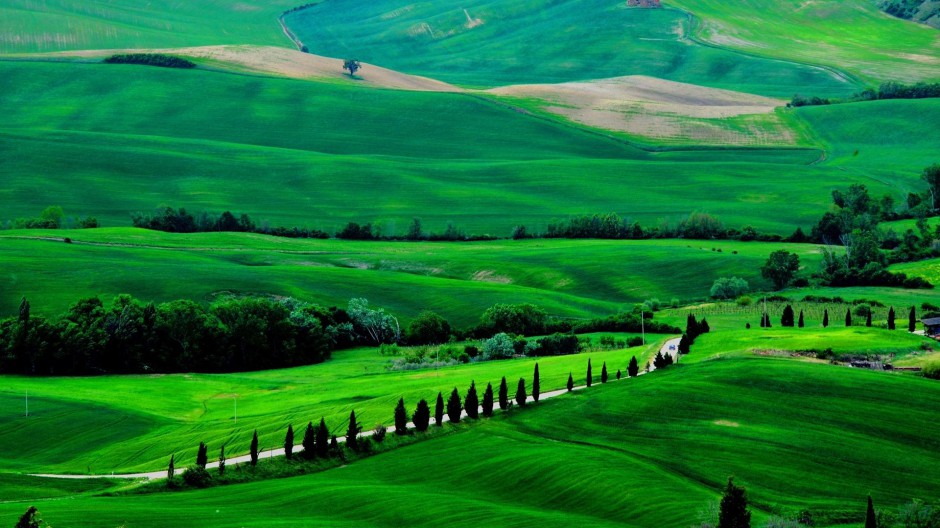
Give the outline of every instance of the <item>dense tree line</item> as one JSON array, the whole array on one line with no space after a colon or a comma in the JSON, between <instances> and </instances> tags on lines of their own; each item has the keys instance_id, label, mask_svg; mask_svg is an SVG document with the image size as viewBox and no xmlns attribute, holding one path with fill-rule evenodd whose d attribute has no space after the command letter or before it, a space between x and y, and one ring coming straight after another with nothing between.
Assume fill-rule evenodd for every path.
<instances>
[{"instance_id":1,"label":"dense tree line","mask_svg":"<svg viewBox=\"0 0 940 528\"><path fill-rule=\"evenodd\" d=\"M68 217L61 206L49 206L42 211L37 218L28 218L22 217L2 222L3 229L78 229L95 228L99 227L99 221L94 217Z\"/></svg>"},{"instance_id":2,"label":"dense tree line","mask_svg":"<svg viewBox=\"0 0 940 528\"><path fill-rule=\"evenodd\" d=\"M813 106L879 100L902 99L919 99L940 97L940 83L932 83L920 82L910 85L894 81L888 81L880 85L878 89L869 88L844 99L838 99L822 98L817 96L807 97L795 94L787 106L792 107Z\"/></svg>"},{"instance_id":3,"label":"dense tree line","mask_svg":"<svg viewBox=\"0 0 940 528\"><path fill-rule=\"evenodd\" d=\"M345 310L328 308L291 299L279 300L253 297L220 299L207 307L188 300L144 304L128 295L119 295L107 309L98 297L81 299L57 320L31 316L29 302L23 298L18 316L0 321L0 372L33 375L90 375L119 373L222 372L276 368L318 363L328 358L332 350L361 340Z\"/></svg>"},{"instance_id":4,"label":"dense tree line","mask_svg":"<svg viewBox=\"0 0 940 528\"><path fill-rule=\"evenodd\" d=\"M177 233L212 232L249 232L289 238L307 238L324 239L329 238L329 234L316 229L300 228L272 227L265 225L260 226L246 214L241 214L237 216L229 211L225 211L217 216L205 212L195 215L187 212L185 208L174 209L170 207L164 207L152 213L137 212L131 215L133 227Z\"/></svg>"},{"instance_id":5,"label":"dense tree line","mask_svg":"<svg viewBox=\"0 0 940 528\"><path fill-rule=\"evenodd\" d=\"M153 54L136 53L132 54L118 54L105 58L104 62L110 64L132 64L153 66L169 68L190 69L197 67L194 62L178 57L162 54Z\"/></svg>"}]
</instances>

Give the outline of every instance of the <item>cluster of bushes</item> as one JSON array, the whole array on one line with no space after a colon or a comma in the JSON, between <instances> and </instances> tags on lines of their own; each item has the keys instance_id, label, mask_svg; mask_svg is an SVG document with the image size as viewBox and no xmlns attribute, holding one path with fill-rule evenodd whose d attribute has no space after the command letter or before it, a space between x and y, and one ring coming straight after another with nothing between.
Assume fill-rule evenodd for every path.
<instances>
[{"instance_id":1,"label":"cluster of bushes","mask_svg":"<svg viewBox=\"0 0 940 528\"><path fill-rule=\"evenodd\" d=\"M644 228L637 222L629 222L615 213L574 216L566 220L556 220L549 223L544 234L531 234L522 226L514 227L513 238L540 238L603 239L633 240L661 238L714 239L727 239L747 241L780 241L784 239L779 235L761 234L752 226L746 226L741 229L728 228L715 216L700 212L694 212L674 226L664 223L658 227Z\"/></svg>"},{"instance_id":2,"label":"cluster of bushes","mask_svg":"<svg viewBox=\"0 0 940 528\"><path fill-rule=\"evenodd\" d=\"M91 375L121 373L223 372L268 369L318 363L328 358L332 350L365 340L359 326L343 309L321 307L293 299L277 300L254 297L221 299L206 307L189 300L178 300L160 304L144 304L128 295L119 295L107 309L97 297L81 299L57 320L31 316L29 300L23 299L18 316L0 321L0 372L30 375Z\"/></svg>"},{"instance_id":3,"label":"cluster of bushes","mask_svg":"<svg viewBox=\"0 0 940 528\"><path fill-rule=\"evenodd\" d=\"M93 217L82 217L74 218L66 216L62 207L58 206L50 206L43 210L38 217L32 218L17 218L3 222L3 227L7 229L78 229L95 228L99 227L99 223L97 219Z\"/></svg>"},{"instance_id":4,"label":"cluster of bushes","mask_svg":"<svg viewBox=\"0 0 940 528\"><path fill-rule=\"evenodd\" d=\"M185 208L174 209L168 206L151 213L137 212L131 215L133 227L176 233L213 232L249 232L289 238L308 238L325 239L330 237L328 233L315 229L301 228L271 227L267 225L258 226L247 214L242 214L237 217L228 210L217 216L205 212L195 215L188 213Z\"/></svg>"},{"instance_id":5,"label":"cluster of bushes","mask_svg":"<svg viewBox=\"0 0 940 528\"><path fill-rule=\"evenodd\" d=\"M105 58L104 62L110 64L132 64L153 66L169 68L191 69L196 67L196 64L189 60L178 57L162 54L151 54L135 53L133 54L118 54Z\"/></svg>"},{"instance_id":6,"label":"cluster of bushes","mask_svg":"<svg viewBox=\"0 0 940 528\"><path fill-rule=\"evenodd\" d=\"M806 97L796 94L786 106L790 107L796 107L870 101L875 100L940 98L940 83L932 83L920 82L910 85L893 81L889 81L881 84L877 90L869 88L844 99L832 99L816 97Z\"/></svg>"}]
</instances>

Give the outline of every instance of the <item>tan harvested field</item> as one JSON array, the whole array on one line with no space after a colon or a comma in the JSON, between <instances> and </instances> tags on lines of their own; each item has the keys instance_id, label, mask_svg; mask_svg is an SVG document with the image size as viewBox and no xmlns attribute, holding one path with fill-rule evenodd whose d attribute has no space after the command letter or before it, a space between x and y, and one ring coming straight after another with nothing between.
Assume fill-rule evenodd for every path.
<instances>
[{"instance_id":1,"label":"tan harvested field","mask_svg":"<svg viewBox=\"0 0 940 528\"><path fill-rule=\"evenodd\" d=\"M31 58L103 58L114 54L133 53L161 53L191 58L208 67L307 80L332 80L363 85L370 87L418 91L457 92L462 90L452 85L429 78L411 75L364 63L354 79L349 77L342 69L343 60L315 55L285 48L266 46L207 46L203 47L163 49L133 49L87 50L27 55Z\"/></svg>"},{"instance_id":2,"label":"tan harvested field","mask_svg":"<svg viewBox=\"0 0 940 528\"><path fill-rule=\"evenodd\" d=\"M643 76L627 76L594 81L536 85L519 85L496 88L487 92L499 96L541 100L545 102L544 110L584 125L657 140L688 141L707 144L740 145L794 145L797 136L775 112L776 108L785 105L786 101L733 91L703 87Z\"/></svg>"}]
</instances>

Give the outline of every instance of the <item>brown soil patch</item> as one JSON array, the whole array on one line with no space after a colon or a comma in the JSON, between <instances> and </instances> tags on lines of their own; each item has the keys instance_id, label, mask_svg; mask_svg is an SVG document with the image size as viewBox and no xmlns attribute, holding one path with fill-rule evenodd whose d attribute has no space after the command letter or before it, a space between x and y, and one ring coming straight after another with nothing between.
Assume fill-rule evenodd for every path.
<instances>
[{"instance_id":1,"label":"brown soil patch","mask_svg":"<svg viewBox=\"0 0 940 528\"><path fill-rule=\"evenodd\" d=\"M643 76L629 76L593 81L543 85L521 85L495 88L488 92L503 96L541 99L547 103L545 110L589 126L659 139L678 139L715 144L776 145L790 145L796 142L795 134L774 114L775 108L785 105L785 101L733 91L703 87ZM734 127L726 121L734 118Z\"/></svg>"},{"instance_id":2,"label":"brown soil patch","mask_svg":"<svg viewBox=\"0 0 940 528\"><path fill-rule=\"evenodd\" d=\"M480 270L471 277L472 280L492 283L509 284L513 282L509 277L497 275L493 270Z\"/></svg>"},{"instance_id":3,"label":"brown soil patch","mask_svg":"<svg viewBox=\"0 0 940 528\"><path fill-rule=\"evenodd\" d=\"M731 421L723 420L717 420L713 422L716 425L730 427L736 427L734 428L740 427L740 423Z\"/></svg>"},{"instance_id":4,"label":"brown soil patch","mask_svg":"<svg viewBox=\"0 0 940 528\"><path fill-rule=\"evenodd\" d=\"M60 52L48 54L31 55L36 58L47 57L61 57L94 58L105 57L118 53L163 53L206 60L209 66L244 72L265 74L296 79L315 80L331 80L373 87L417 91L456 92L463 91L450 84L424 77L410 75L365 63L354 79L350 78L342 69L342 59L325 57L284 48L264 46L206 46L189 48L157 49L93 50Z\"/></svg>"}]
</instances>

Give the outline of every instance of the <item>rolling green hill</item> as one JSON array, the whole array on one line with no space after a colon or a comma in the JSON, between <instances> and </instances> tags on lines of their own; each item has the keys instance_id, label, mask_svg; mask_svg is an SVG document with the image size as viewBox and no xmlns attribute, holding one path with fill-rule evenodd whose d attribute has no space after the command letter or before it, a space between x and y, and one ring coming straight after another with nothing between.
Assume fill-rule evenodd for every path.
<instances>
[{"instance_id":1,"label":"rolling green hill","mask_svg":"<svg viewBox=\"0 0 940 528\"><path fill-rule=\"evenodd\" d=\"M690 28L686 14L673 9L656 10L628 9L623 2L608 0L529 0L497 3L475 0L458 5L441 1L416 4L401 0L361 3L330 0L288 15L285 21L312 52L329 56L352 56L390 68L473 86L530 83L549 83L632 75L648 75L671 80L775 96L787 97L807 86L830 95L851 93L857 86L822 69L752 57L717 48L702 46L688 39Z\"/></svg>"},{"instance_id":2,"label":"rolling green hill","mask_svg":"<svg viewBox=\"0 0 940 528\"><path fill-rule=\"evenodd\" d=\"M666 303L673 299L696 299L706 297L714 279L726 275L746 278L755 289L770 287L760 276L760 267L773 250L784 249L798 253L806 269L813 272L820 263L819 248L813 245L722 241L674 240L623 241L585 240L510 240L478 243L306 241L236 233L177 235L128 228L72 231L22 231L0 232L9 287L0 296L3 314L11 314L17 309L21 296L28 296L36 313L59 314L82 296L101 295L106 302L119 293L129 293L141 299L163 301L185 297L207 301L222 291L293 296L329 305L345 305L350 298L363 296L408 320L425 308L434 310L460 325L475 323L482 312L492 304L530 302L562 317L606 316L629 304L656 297ZM61 243L61 238L40 240L8 237L71 237L72 244Z\"/></svg>"},{"instance_id":3,"label":"rolling green hill","mask_svg":"<svg viewBox=\"0 0 940 528\"><path fill-rule=\"evenodd\" d=\"M144 527L196 523L208 526L395 525L405 521L414 526L478 526L482 515L491 522L525 526L689 526L719 493L729 475L747 488L756 523L774 512L810 510L821 527L833 519L863 519L865 496L870 493L879 507L892 508L915 497L930 497L940 484L935 457L938 429L930 411L940 404L940 385L917 378L773 359L730 359L687 366L546 401L527 411L460 428L458 432L396 450L344 467L308 476L192 492L145 496L82 498L38 504L46 520L60 525L113 526L118 523ZM26 503L0 504L0 519L10 525L25 509Z\"/></svg>"},{"instance_id":4,"label":"rolling green hill","mask_svg":"<svg viewBox=\"0 0 940 528\"><path fill-rule=\"evenodd\" d=\"M209 0L197 2L177 2L170 0L157 0L143 3L126 0L109 1L99 0L77 2L69 0L6 0L0 8L0 53L32 53L68 50L193 46L227 44L261 44L290 46L291 42L281 31L276 18L283 12L298 5L294 0L259 1L255 0Z\"/></svg>"}]
</instances>

